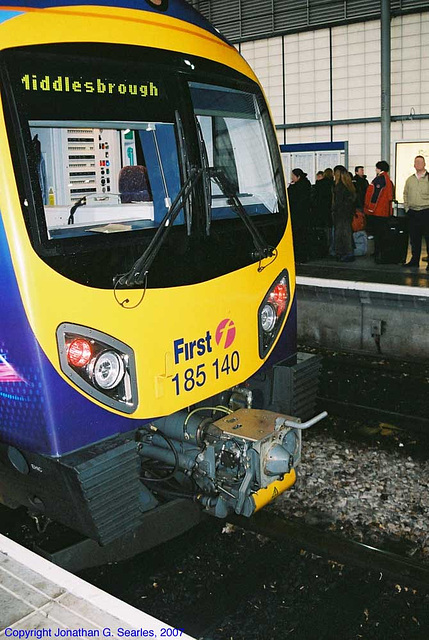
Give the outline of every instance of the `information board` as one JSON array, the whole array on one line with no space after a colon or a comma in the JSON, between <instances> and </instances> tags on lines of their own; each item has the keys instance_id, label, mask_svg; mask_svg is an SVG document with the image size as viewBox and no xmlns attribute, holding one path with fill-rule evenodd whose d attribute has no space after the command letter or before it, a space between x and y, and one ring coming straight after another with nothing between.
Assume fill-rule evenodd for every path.
<instances>
[{"instance_id":1,"label":"information board","mask_svg":"<svg viewBox=\"0 0 429 640\"><path fill-rule=\"evenodd\" d=\"M404 141L396 142L395 147L395 175L394 180L396 188L396 198L399 203L403 203L403 193L406 179L415 172L414 165L414 160L417 155L423 156L426 161L426 168L429 172L429 140L421 141Z\"/></svg>"},{"instance_id":2,"label":"information board","mask_svg":"<svg viewBox=\"0 0 429 640\"><path fill-rule=\"evenodd\" d=\"M285 173L286 183L290 185L291 179L291 173L292 169L299 168L305 172L311 183L315 182L316 172L323 171L328 167L332 169L339 164L343 165L347 167L348 161L348 151L347 142L336 142L334 143L307 143L291 145L280 145L280 149Z\"/></svg>"}]
</instances>

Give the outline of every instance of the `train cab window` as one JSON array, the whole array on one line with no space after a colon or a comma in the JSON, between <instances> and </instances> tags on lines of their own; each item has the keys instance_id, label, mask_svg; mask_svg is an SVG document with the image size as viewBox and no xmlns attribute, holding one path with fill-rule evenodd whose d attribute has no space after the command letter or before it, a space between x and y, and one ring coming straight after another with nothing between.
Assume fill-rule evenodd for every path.
<instances>
[{"instance_id":1,"label":"train cab window","mask_svg":"<svg viewBox=\"0 0 429 640\"><path fill-rule=\"evenodd\" d=\"M169 287L201 282L236 270L254 262L254 238L230 203L233 191L270 246L277 246L286 229L287 213L283 176L277 141L259 85L226 66L199 58L192 67L181 53L114 44L102 50L95 44L74 43L25 47L0 53L1 91L22 213L33 249L52 269L73 280L91 287L112 288L119 274L127 273L154 242L157 248L147 287ZM176 199L183 209L176 210L168 233L156 233L167 226L167 215Z\"/></svg>"},{"instance_id":2,"label":"train cab window","mask_svg":"<svg viewBox=\"0 0 429 640\"><path fill-rule=\"evenodd\" d=\"M32 211L27 216L33 241L43 255L61 255L91 250L95 246L131 232L132 240L137 236L144 242L149 242L181 187L181 176L177 138L177 107L170 97L175 81L168 80L155 65L138 63L124 66L123 61L114 56L107 60L96 56L70 55L70 49L60 48L56 54L53 47L35 47L33 51L22 49L5 55L10 83L19 120L17 124L25 150L18 162L31 181L22 200L31 201L27 194L31 190ZM182 212L175 220L176 227L183 226L184 216Z\"/></svg>"},{"instance_id":3,"label":"train cab window","mask_svg":"<svg viewBox=\"0 0 429 640\"><path fill-rule=\"evenodd\" d=\"M259 215L277 213L279 209L273 170L267 139L257 100L254 94L218 86L196 83L189 83L194 109L205 145L210 169L219 179L212 178L212 220L234 217L234 213L228 205L226 189L231 190L239 196L241 202L249 215Z\"/></svg>"},{"instance_id":4,"label":"train cab window","mask_svg":"<svg viewBox=\"0 0 429 640\"><path fill-rule=\"evenodd\" d=\"M58 240L83 236L133 231L157 227L165 214L166 209L181 187L174 129L172 123L122 123L88 122L57 122L52 126L45 122L30 122L33 152L44 210L48 238ZM176 219L175 224L183 224L183 213Z\"/></svg>"}]
</instances>

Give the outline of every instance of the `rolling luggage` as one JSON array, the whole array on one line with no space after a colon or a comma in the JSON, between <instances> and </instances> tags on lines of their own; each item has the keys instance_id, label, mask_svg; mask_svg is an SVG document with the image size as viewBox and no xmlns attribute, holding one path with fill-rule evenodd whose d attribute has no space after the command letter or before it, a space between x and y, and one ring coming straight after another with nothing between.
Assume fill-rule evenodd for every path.
<instances>
[{"instance_id":1,"label":"rolling luggage","mask_svg":"<svg viewBox=\"0 0 429 640\"><path fill-rule=\"evenodd\" d=\"M408 230L408 219L405 217L397 217L391 216L383 220L384 224L379 228L378 239L378 255L375 261L380 264L400 264L405 262L407 256L409 235Z\"/></svg>"},{"instance_id":2,"label":"rolling luggage","mask_svg":"<svg viewBox=\"0 0 429 640\"><path fill-rule=\"evenodd\" d=\"M354 251L354 255L355 257L359 256L363 256L367 254L368 250L368 240L367 235L365 231L361 230L353 233Z\"/></svg>"},{"instance_id":3,"label":"rolling luggage","mask_svg":"<svg viewBox=\"0 0 429 640\"><path fill-rule=\"evenodd\" d=\"M308 256L309 260L320 259L328 256L329 250L329 233L327 228L321 227L314 227L309 230L307 247L308 249Z\"/></svg>"}]
</instances>

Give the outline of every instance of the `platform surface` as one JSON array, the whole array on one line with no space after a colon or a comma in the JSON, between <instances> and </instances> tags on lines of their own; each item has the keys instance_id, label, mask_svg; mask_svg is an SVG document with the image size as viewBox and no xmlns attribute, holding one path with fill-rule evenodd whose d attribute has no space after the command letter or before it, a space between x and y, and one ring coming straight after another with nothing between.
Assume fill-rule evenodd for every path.
<instances>
[{"instance_id":1,"label":"platform surface","mask_svg":"<svg viewBox=\"0 0 429 640\"><path fill-rule=\"evenodd\" d=\"M427 262L420 261L420 268L407 267L400 265L383 265L374 263L374 258L367 256L357 257L353 263L341 263L330 257L316 260L312 260L305 263L296 265L296 273L298 277L315 278L330 280L341 280L404 286L411 287L425 288L429 287L429 271L426 271Z\"/></svg>"},{"instance_id":2,"label":"platform surface","mask_svg":"<svg viewBox=\"0 0 429 640\"><path fill-rule=\"evenodd\" d=\"M0 534L0 638L8 637L24 639L50 637L106 637L114 639L128 637L150 638L175 637L185 640L193 640L188 635L125 603L31 552Z\"/></svg>"}]
</instances>

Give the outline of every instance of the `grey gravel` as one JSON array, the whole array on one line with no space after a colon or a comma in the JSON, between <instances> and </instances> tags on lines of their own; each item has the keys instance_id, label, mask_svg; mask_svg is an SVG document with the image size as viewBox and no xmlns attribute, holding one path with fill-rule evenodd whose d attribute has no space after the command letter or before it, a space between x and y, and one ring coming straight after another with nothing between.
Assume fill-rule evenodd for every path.
<instances>
[{"instance_id":1,"label":"grey gravel","mask_svg":"<svg viewBox=\"0 0 429 640\"><path fill-rule=\"evenodd\" d=\"M429 461L414 460L399 451L387 451L375 446L341 442L321 432L303 441L302 463L298 468L297 484L273 503L273 508L288 517L302 518L309 524L318 525L328 530L343 532L357 540L368 543L404 543L407 554L429 559L429 534L427 525L429 513ZM403 443L398 442L398 450Z\"/></svg>"}]
</instances>

